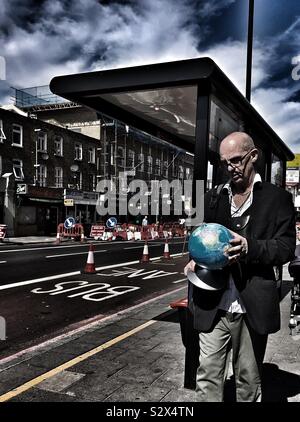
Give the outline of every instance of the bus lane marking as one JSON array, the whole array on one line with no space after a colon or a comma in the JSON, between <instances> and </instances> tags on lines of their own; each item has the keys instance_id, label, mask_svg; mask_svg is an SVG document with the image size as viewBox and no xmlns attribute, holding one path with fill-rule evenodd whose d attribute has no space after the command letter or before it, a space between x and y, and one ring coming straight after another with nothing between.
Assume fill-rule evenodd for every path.
<instances>
[{"instance_id":1,"label":"bus lane marking","mask_svg":"<svg viewBox=\"0 0 300 422\"><path fill-rule=\"evenodd\" d=\"M73 280L71 281L66 281L57 283L50 289L45 290L40 287L31 290L31 293L38 294L47 294L54 296L62 294L66 294L68 298L73 298L80 297L85 300L100 302L105 300L141 289L141 287L137 286L119 285L121 286L111 286L111 284L103 282L91 282L83 280ZM161 270L155 270L145 271L145 269L137 269L129 267L123 267L123 271L113 269L110 273L98 274L96 275L106 277L127 276L127 279L139 277L142 280L147 280L155 278L159 278L178 274L178 272L168 272Z\"/></svg>"},{"instance_id":2,"label":"bus lane marking","mask_svg":"<svg viewBox=\"0 0 300 422\"><path fill-rule=\"evenodd\" d=\"M56 275L43 277L35 279L6 284L0 286L0 291L9 289L17 287L21 287L27 285L39 283L52 280L61 279L81 274L81 270L68 273L63 273ZM123 266L130 265L138 264L140 263L139 259L134 261L131 261L118 264L113 264L105 266L100 267L96 267L96 271L99 271L112 268L125 267ZM187 253L181 254L183 253L178 253L174 254L171 254L171 257L177 257L187 255ZM150 258L150 261L156 261L161 259L161 257Z\"/></svg>"}]
</instances>

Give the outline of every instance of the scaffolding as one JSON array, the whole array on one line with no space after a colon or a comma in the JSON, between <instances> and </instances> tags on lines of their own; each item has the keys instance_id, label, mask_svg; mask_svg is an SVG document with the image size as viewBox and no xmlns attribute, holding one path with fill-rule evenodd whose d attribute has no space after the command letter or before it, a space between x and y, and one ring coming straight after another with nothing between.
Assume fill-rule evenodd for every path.
<instances>
[{"instance_id":1,"label":"scaffolding","mask_svg":"<svg viewBox=\"0 0 300 422\"><path fill-rule=\"evenodd\" d=\"M77 103L72 102L52 93L48 85L39 86L19 89L13 87L11 88L13 93L12 95L14 102L15 106L21 109L29 109L34 111L57 108L61 108L80 107Z\"/></svg>"}]
</instances>

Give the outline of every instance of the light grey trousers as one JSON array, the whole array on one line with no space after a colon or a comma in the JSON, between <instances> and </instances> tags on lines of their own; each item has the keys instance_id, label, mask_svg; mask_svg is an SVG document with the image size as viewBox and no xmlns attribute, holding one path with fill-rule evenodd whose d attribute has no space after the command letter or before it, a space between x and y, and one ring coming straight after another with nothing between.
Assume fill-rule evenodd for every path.
<instances>
[{"instance_id":1,"label":"light grey trousers","mask_svg":"<svg viewBox=\"0 0 300 422\"><path fill-rule=\"evenodd\" d=\"M231 344L232 348L232 363L236 389L236 401L241 402L250 402L261 401L261 373L263 360L267 342L267 335L261 335L254 332L247 322L247 318L245 314L234 314L219 310L217 322L212 330L206 333L200 333L199 337L200 345L200 363L197 372L197 377L196 392L198 401L203 402L222 402L224 395L224 384L226 377L226 368L228 361L228 355Z\"/></svg>"}]
</instances>

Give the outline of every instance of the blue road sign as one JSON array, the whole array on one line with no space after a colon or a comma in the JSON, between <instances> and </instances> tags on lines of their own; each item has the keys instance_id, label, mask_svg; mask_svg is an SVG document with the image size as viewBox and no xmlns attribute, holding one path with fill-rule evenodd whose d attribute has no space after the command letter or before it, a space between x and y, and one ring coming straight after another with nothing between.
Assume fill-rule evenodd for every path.
<instances>
[{"instance_id":1,"label":"blue road sign","mask_svg":"<svg viewBox=\"0 0 300 422\"><path fill-rule=\"evenodd\" d=\"M106 222L106 226L109 228L114 228L117 224L117 219L114 217L110 217Z\"/></svg>"},{"instance_id":2,"label":"blue road sign","mask_svg":"<svg viewBox=\"0 0 300 422\"><path fill-rule=\"evenodd\" d=\"M74 218L73 217L70 217L66 218L66 219L64 223L64 227L67 229L68 229L72 228L75 224L76 222Z\"/></svg>"}]
</instances>

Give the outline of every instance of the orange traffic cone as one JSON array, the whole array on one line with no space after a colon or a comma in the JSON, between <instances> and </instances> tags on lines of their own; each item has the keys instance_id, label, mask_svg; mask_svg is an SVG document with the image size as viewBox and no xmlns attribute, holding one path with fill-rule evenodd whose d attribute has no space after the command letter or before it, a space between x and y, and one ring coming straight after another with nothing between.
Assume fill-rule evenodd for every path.
<instances>
[{"instance_id":1,"label":"orange traffic cone","mask_svg":"<svg viewBox=\"0 0 300 422\"><path fill-rule=\"evenodd\" d=\"M168 239L166 237L165 242L163 257L165 259L171 259L169 249Z\"/></svg>"},{"instance_id":2,"label":"orange traffic cone","mask_svg":"<svg viewBox=\"0 0 300 422\"><path fill-rule=\"evenodd\" d=\"M95 248L93 244L90 244L87 261L85 268L81 273L86 274L95 274L96 272L94 260L94 252Z\"/></svg>"},{"instance_id":3,"label":"orange traffic cone","mask_svg":"<svg viewBox=\"0 0 300 422\"><path fill-rule=\"evenodd\" d=\"M148 247L147 240L145 240L145 244L144 246L143 253L142 257L140 261L141 263L148 262L149 262L149 252Z\"/></svg>"}]
</instances>

